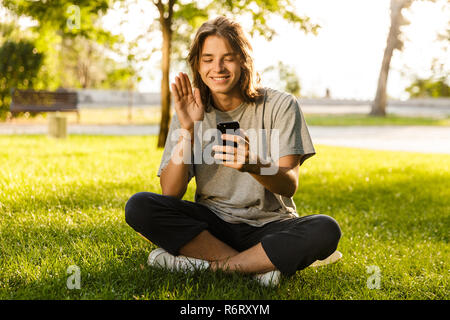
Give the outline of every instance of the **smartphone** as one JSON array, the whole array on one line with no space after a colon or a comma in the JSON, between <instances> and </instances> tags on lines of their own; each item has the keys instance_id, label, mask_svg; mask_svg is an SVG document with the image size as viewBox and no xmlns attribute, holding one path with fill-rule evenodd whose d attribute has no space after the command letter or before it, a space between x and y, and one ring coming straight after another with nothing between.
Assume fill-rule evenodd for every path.
<instances>
[{"instance_id":1,"label":"smartphone","mask_svg":"<svg viewBox=\"0 0 450 320\"><path fill-rule=\"evenodd\" d=\"M240 128L239 123L240 122L234 121L231 121L227 122L221 122L217 124L217 128L221 133L222 134L234 134L238 135L239 134L235 131ZM228 145L233 146L237 148L238 146L236 142L231 142L227 140L223 140L220 137L220 140L222 140L222 146Z\"/></svg>"}]
</instances>

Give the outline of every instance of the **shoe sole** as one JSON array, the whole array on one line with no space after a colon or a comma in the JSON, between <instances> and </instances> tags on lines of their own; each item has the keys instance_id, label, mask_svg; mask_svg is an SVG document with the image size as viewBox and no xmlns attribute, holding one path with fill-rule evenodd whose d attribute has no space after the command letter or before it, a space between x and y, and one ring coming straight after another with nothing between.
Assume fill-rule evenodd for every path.
<instances>
[{"instance_id":1,"label":"shoe sole","mask_svg":"<svg viewBox=\"0 0 450 320\"><path fill-rule=\"evenodd\" d=\"M341 259L343 255L342 254L342 253L336 250L335 252L323 260L317 260L310 265L309 267L318 267L334 263Z\"/></svg>"}]
</instances>

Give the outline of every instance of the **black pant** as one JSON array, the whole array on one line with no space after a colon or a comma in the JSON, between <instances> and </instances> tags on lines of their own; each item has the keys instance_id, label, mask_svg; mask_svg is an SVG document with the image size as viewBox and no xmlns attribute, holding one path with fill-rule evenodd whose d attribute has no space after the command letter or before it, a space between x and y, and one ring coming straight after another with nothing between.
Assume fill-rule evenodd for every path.
<instances>
[{"instance_id":1,"label":"black pant","mask_svg":"<svg viewBox=\"0 0 450 320\"><path fill-rule=\"evenodd\" d=\"M254 227L244 223L237 224L225 222L204 205L164 195L148 192L141 192L132 196L128 201L125 208L125 220L132 228L157 245L174 255L178 255L181 248L201 232L206 229L214 236L239 252L243 251L261 242L268 257L278 270L287 275L292 275L298 270L304 269L316 260L323 260L336 250L341 234L340 227L334 219L328 216L319 214L294 218L289 218L269 223L261 227Z\"/></svg>"}]
</instances>

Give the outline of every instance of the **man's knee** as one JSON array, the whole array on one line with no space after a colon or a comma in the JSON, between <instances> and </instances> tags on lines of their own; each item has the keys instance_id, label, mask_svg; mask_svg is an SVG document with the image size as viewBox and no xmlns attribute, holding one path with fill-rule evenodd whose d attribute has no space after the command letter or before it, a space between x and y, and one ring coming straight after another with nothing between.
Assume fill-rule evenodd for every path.
<instances>
[{"instance_id":1,"label":"man's knee","mask_svg":"<svg viewBox=\"0 0 450 320\"><path fill-rule=\"evenodd\" d=\"M151 210L148 210L149 204L152 198L153 193L147 192L139 192L130 197L125 206L125 220L127 224L134 228L142 222L143 216L145 214L147 220L151 214Z\"/></svg>"},{"instance_id":2,"label":"man's knee","mask_svg":"<svg viewBox=\"0 0 450 320\"><path fill-rule=\"evenodd\" d=\"M325 248L326 254L325 258L334 252L337 248L338 243L341 237L341 230L339 225L336 220L329 216L325 215L317 215L316 220L317 218L317 231L316 229L317 235L321 238Z\"/></svg>"},{"instance_id":3,"label":"man's knee","mask_svg":"<svg viewBox=\"0 0 450 320\"><path fill-rule=\"evenodd\" d=\"M335 219L329 216L325 215L319 215L321 223L321 228L324 233L330 238L334 240L336 242L338 242L341 236L341 230L339 225Z\"/></svg>"}]
</instances>

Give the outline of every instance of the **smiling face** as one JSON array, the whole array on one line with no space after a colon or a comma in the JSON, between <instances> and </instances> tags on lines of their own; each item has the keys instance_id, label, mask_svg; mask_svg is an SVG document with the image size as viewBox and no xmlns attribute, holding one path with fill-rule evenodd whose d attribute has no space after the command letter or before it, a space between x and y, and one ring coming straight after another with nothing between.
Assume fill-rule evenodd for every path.
<instances>
[{"instance_id":1,"label":"smiling face","mask_svg":"<svg viewBox=\"0 0 450 320\"><path fill-rule=\"evenodd\" d=\"M200 53L199 70L198 70L202 80L209 88L213 96L216 95L240 95L240 89L238 85L241 74L241 68L240 57L233 49L227 40L219 36L211 35L205 39Z\"/></svg>"}]
</instances>

